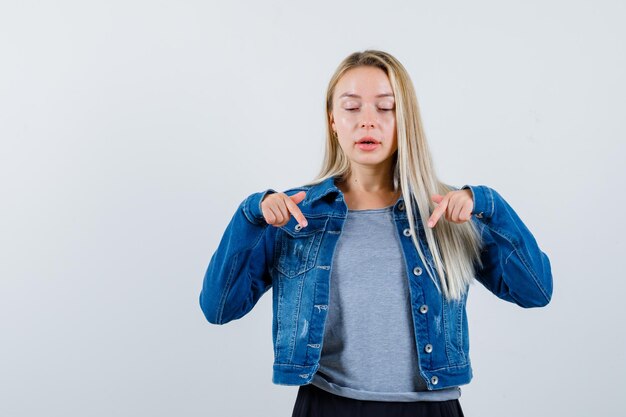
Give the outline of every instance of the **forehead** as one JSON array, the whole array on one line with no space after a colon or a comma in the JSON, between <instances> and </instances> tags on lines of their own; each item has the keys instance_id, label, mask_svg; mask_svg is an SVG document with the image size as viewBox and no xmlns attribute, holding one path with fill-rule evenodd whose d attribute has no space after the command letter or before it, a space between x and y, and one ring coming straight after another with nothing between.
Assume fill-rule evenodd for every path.
<instances>
[{"instance_id":1,"label":"forehead","mask_svg":"<svg viewBox=\"0 0 626 417\"><path fill-rule=\"evenodd\" d=\"M348 71L338 80L335 90L335 96L339 99L352 98L389 97L393 98L393 92L388 77L382 69L376 67L366 66L361 66Z\"/></svg>"}]
</instances>

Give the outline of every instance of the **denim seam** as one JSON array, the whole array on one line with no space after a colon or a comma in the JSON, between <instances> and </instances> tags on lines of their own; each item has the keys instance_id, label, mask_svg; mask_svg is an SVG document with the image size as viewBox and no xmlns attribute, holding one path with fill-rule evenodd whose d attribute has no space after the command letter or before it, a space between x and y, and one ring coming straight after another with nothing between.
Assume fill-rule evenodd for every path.
<instances>
[{"instance_id":1,"label":"denim seam","mask_svg":"<svg viewBox=\"0 0 626 417\"><path fill-rule=\"evenodd\" d=\"M452 365L434 369L432 369L426 370L429 372L436 372L444 370L457 369L462 368L466 368L471 365L469 363L465 363L465 364L456 365Z\"/></svg>"},{"instance_id":2,"label":"denim seam","mask_svg":"<svg viewBox=\"0 0 626 417\"><path fill-rule=\"evenodd\" d=\"M279 358L280 349L279 351L280 343L280 338L282 334L282 328L281 321L282 311L281 307L282 301L281 299L283 295L284 290L283 289L283 285L284 285L283 281L279 279L278 282L278 288L276 313L277 329L276 337L275 341L275 358Z\"/></svg>"},{"instance_id":3,"label":"denim seam","mask_svg":"<svg viewBox=\"0 0 626 417\"><path fill-rule=\"evenodd\" d=\"M235 254L231 266L230 271L223 290L220 300L219 308L216 314L216 320L219 324L222 322L223 312L228 294L230 290L232 284L235 268L238 258L239 254Z\"/></svg>"},{"instance_id":4,"label":"denim seam","mask_svg":"<svg viewBox=\"0 0 626 417\"><path fill-rule=\"evenodd\" d=\"M311 341L313 332L309 331L308 333L306 353L305 356L305 360L308 364L311 360L311 349L317 349L317 351L321 351L321 343L320 343L318 348L314 348L309 345L315 344L312 340ZM315 305L315 298L317 290L317 282L314 282L312 294L313 294L313 305ZM312 311L310 318L313 319L315 313Z\"/></svg>"},{"instance_id":5,"label":"denim seam","mask_svg":"<svg viewBox=\"0 0 626 417\"><path fill-rule=\"evenodd\" d=\"M250 202L249 201L253 196L254 195L249 195L245 200L242 205L243 212L246 218L250 223L256 224L258 223L254 220L254 216L249 211L249 206Z\"/></svg>"},{"instance_id":6,"label":"denim seam","mask_svg":"<svg viewBox=\"0 0 626 417\"><path fill-rule=\"evenodd\" d=\"M442 293L440 296L442 300L442 319L443 323L444 343L446 355L448 363L454 363L451 350L449 346L452 342L449 340L448 329L448 324L447 326L449 310L448 305L448 300L445 299L445 295Z\"/></svg>"},{"instance_id":7,"label":"denim seam","mask_svg":"<svg viewBox=\"0 0 626 417\"><path fill-rule=\"evenodd\" d=\"M297 368L309 368L315 366L313 365L299 365L292 363L274 362L274 365L285 366Z\"/></svg>"},{"instance_id":8,"label":"denim seam","mask_svg":"<svg viewBox=\"0 0 626 417\"><path fill-rule=\"evenodd\" d=\"M529 273L533 280L535 284L539 289L544 297L549 300L546 294L545 290L540 283L536 274L532 269L525 258L523 254L517 247L513 240L509 238L498 230L494 228L492 228L487 225L491 231L495 233L505 239L514 249L522 263Z\"/></svg>"},{"instance_id":9,"label":"denim seam","mask_svg":"<svg viewBox=\"0 0 626 417\"><path fill-rule=\"evenodd\" d=\"M220 307L218 311L218 316L221 321L226 300L230 292L234 278L234 272L237 260L238 260L239 254L235 254L229 275L225 284L225 285L220 302ZM248 250L252 251L259 243L263 237L266 231L266 228L264 228L263 232L259 234L259 235L254 243Z\"/></svg>"},{"instance_id":10,"label":"denim seam","mask_svg":"<svg viewBox=\"0 0 626 417\"><path fill-rule=\"evenodd\" d=\"M495 213L495 201L494 203L495 197L494 199L493 193L490 187L486 187L488 191L489 197L491 204L491 215L492 217Z\"/></svg>"},{"instance_id":11,"label":"denim seam","mask_svg":"<svg viewBox=\"0 0 626 417\"><path fill-rule=\"evenodd\" d=\"M301 305L302 295L304 284L304 279L300 279L298 289L299 289L297 298L295 301L297 306L296 310L292 319L293 320L295 319L296 324L295 327L294 332L292 332L289 346L290 350L290 357L289 361L293 363L296 349L296 342L300 326L299 325L299 321Z\"/></svg>"},{"instance_id":12,"label":"denim seam","mask_svg":"<svg viewBox=\"0 0 626 417\"><path fill-rule=\"evenodd\" d=\"M456 321L457 327L457 344L461 360L461 361L465 362L465 356L463 352L463 319L464 303L462 299L458 308Z\"/></svg>"}]
</instances>

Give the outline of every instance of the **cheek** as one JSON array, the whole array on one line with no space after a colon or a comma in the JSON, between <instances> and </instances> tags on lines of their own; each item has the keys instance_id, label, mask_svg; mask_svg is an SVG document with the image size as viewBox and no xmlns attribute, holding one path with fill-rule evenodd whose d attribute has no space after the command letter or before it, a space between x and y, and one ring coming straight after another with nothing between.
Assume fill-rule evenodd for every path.
<instances>
[{"instance_id":1,"label":"cheek","mask_svg":"<svg viewBox=\"0 0 626 417\"><path fill-rule=\"evenodd\" d=\"M335 117L335 122L338 129L349 129L354 123L354 116L346 115L342 115L336 118Z\"/></svg>"},{"instance_id":2,"label":"cheek","mask_svg":"<svg viewBox=\"0 0 626 417\"><path fill-rule=\"evenodd\" d=\"M384 130L388 132L394 132L396 128L396 124L395 117L393 117L389 119L384 121Z\"/></svg>"}]
</instances>

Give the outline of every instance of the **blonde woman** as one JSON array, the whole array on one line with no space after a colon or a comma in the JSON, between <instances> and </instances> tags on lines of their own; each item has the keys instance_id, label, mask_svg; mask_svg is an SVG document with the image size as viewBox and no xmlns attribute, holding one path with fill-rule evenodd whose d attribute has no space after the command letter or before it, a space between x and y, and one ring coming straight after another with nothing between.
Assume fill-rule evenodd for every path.
<instances>
[{"instance_id":1,"label":"blonde woman","mask_svg":"<svg viewBox=\"0 0 626 417\"><path fill-rule=\"evenodd\" d=\"M549 259L516 213L497 191L485 185L450 186L437 179L422 124L414 88L407 71L396 58L384 51L370 50L350 54L338 67L327 88L326 152L321 171L312 182L281 192L270 189L251 194L240 203L207 267L199 302L208 322L222 324L246 315L269 288L273 287L273 383L300 386L291 416L464 416L460 404L461 386L472 380L466 302L470 283L476 279L498 297L526 308L545 306L552 297L552 277Z\"/></svg>"}]
</instances>

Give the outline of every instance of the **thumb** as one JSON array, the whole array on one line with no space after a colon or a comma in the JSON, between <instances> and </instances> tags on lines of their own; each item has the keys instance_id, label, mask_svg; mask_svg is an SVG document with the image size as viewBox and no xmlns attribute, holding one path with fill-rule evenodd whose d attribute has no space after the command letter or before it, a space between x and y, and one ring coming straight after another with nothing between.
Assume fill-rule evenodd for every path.
<instances>
[{"instance_id":1,"label":"thumb","mask_svg":"<svg viewBox=\"0 0 626 417\"><path fill-rule=\"evenodd\" d=\"M291 196L289 196L292 200L293 202L297 204L301 202L305 197L306 196L306 192L305 191L301 191Z\"/></svg>"}]
</instances>

